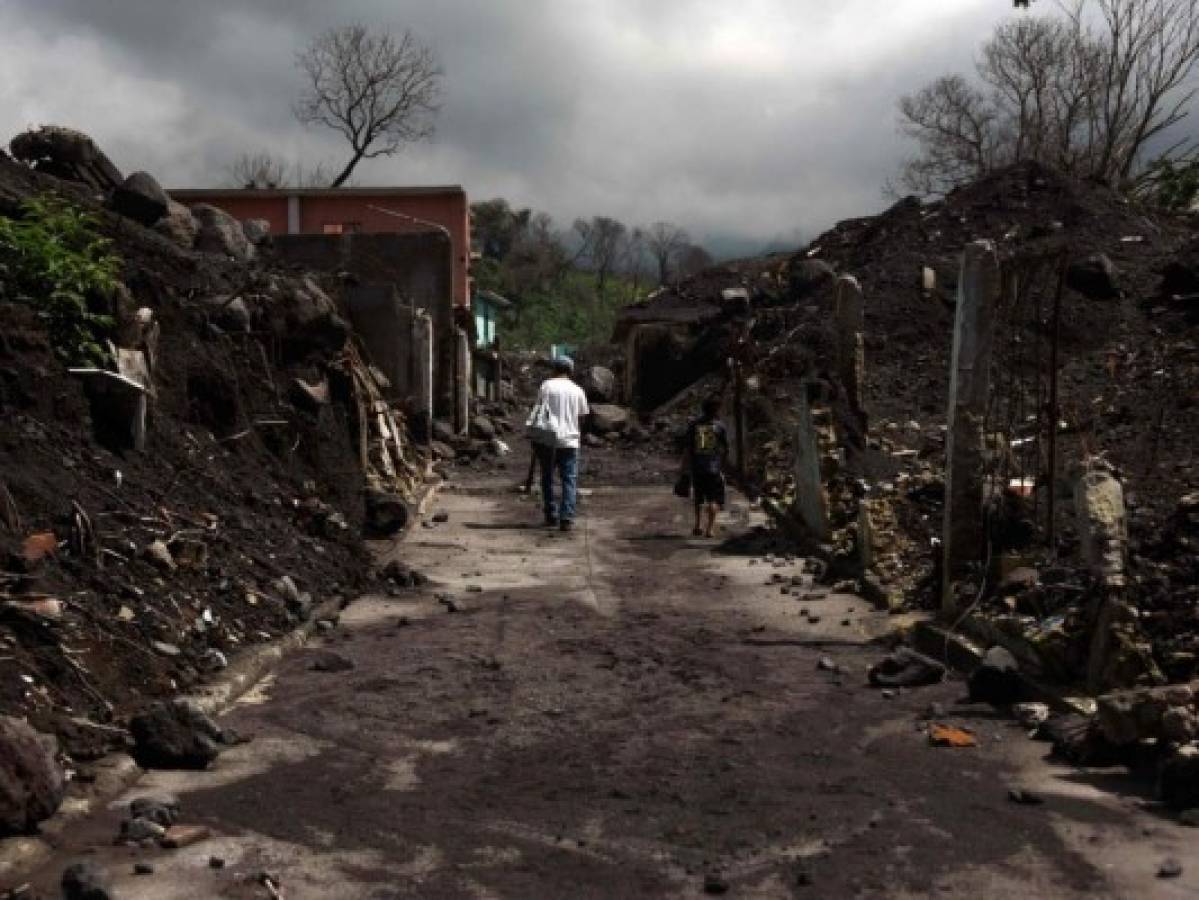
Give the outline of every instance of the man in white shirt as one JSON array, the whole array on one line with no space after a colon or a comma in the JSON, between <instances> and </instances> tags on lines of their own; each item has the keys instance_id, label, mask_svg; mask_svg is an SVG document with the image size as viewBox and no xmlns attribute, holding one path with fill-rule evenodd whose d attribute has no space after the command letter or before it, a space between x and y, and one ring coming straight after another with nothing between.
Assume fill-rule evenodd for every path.
<instances>
[{"instance_id":1,"label":"man in white shirt","mask_svg":"<svg viewBox=\"0 0 1199 900\"><path fill-rule=\"evenodd\" d=\"M534 443L539 459L542 478L542 492L546 525L568 531L573 527L576 508L579 447L584 420L590 413L585 393L572 379L574 364L569 357L558 357L553 360L554 375L542 383L538 397L538 404L544 404L557 422L554 443ZM561 505L554 502L554 474L556 469L561 482Z\"/></svg>"}]
</instances>

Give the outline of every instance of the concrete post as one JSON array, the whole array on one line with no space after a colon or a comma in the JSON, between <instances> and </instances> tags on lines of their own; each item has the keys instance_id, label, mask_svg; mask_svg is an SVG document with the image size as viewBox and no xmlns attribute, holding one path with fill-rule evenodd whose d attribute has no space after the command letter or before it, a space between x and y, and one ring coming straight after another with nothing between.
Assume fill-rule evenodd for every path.
<instances>
[{"instance_id":1,"label":"concrete post","mask_svg":"<svg viewBox=\"0 0 1199 900\"><path fill-rule=\"evenodd\" d=\"M432 423L434 407L434 330L432 318L423 310L415 313L413 320L413 338L414 380L413 403L418 425L418 432L426 442L432 440Z\"/></svg>"},{"instance_id":2,"label":"concrete post","mask_svg":"<svg viewBox=\"0 0 1199 900\"><path fill-rule=\"evenodd\" d=\"M959 284L953 341L946 446L946 468L943 537L944 552L942 607L947 615L956 612L953 584L965 565L982 557L985 539L983 514L985 455L983 427L989 394L991 361L996 308L1001 288L1000 264L994 246L990 241L976 241L965 248Z\"/></svg>"},{"instance_id":3,"label":"concrete post","mask_svg":"<svg viewBox=\"0 0 1199 900\"><path fill-rule=\"evenodd\" d=\"M456 432L461 434L469 431L471 388L471 350L469 337L464 329L458 328L455 333L454 388L454 419Z\"/></svg>"},{"instance_id":4,"label":"concrete post","mask_svg":"<svg viewBox=\"0 0 1199 900\"><path fill-rule=\"evenodd\" d=\"M836 338L836 358L839 376L845 388L851 408L856 412L864 410L864 300L862 290L857 280L851 276L842 276L837 280L834 319Z\"/></svg>"},{"instance_id":5,"label":"concrete post","mask_svg":"<svg viewBox=\"0 0 1199 900\"><path fill-rule=\"evenodd\" d=\"M827 541L829 537L828 502L822 478L821 449L816 427L806 388L801 388L797 413L798 421L795 438L795 498L794 513L818 541Z\"/></svg>"}]
</instances>

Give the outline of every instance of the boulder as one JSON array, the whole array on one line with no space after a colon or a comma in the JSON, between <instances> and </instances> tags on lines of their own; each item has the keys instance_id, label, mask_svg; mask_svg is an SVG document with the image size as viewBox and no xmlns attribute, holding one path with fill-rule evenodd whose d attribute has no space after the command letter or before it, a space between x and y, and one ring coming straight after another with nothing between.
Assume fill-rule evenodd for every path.
<instances>
[{"instance_id":1,"label":"boulder","mask_svg":"<svg viewBox=\"0 0 1199 900\"><path fill-rule=\"evenodd\" d=\"M599 404L591 407L591 425L594 432L600 435L623 431L629 426L631 419L629 411L622 407L610 404Z\"/></svg>"},{"instance_id":2,"label":"boulder","mask_svg":"<svg viewBox=\"0 0 1199 900\"><path fill-rule=\"evenodd\" d=\"M1191 296L1199 293L1199 244L1193 244L1177 258L1166 265L1162 273L1163 277L1160 293L1165 297L1182 296Z\"/></svg>"},{"instance_id":3,"label":"boulder","mask_svg":"<svg viewBox=\"0 0 1199 900\"><path fill-rule=\"evenodd\" d=\"M971 675L968 682L969 696L971 702L985 702L1000 706L1010 705L1026 699L1024 685L1019 673L1019 666L1015 657L1005 648L996 646L989 649L985 654L980 664Z\"/></svg>"},{"instance_id":4,"label":"boulder","mask_svg":"<svg viewBox=\"0 0 1199 900\"><path fill-rule=\"evenodd\" d=\"M365 525L368 534L374 537L388 537L402 530L409 523L410 511L407 502L400 495L383 491L368 490L366 494Z\"/></svg>"},{"instance_id":5,"label":"boulder","mask_svg":"<svg viewBox=\"0 0 1199 900\"><path fill-rule=\"evenodd\" d=\"M351 328L340 315L334 302L315 281L306 277L303 281L290 280L280 281L274 285L267 311L270 329L292 351L299 354L310 348L338 351L349 337Z\"/></svg>"},{"instance_id":6,"label":"boulder","mask_svg":"<svg viewBox=\"0 0 1199 900\"><path fill-rule=\"evenodd\" d=\"M133 717L130 723L130 731L134 741L133 758L142 768L168 769L204 769L219 755L225 737L220 728L193 703L178 699L173 701L156 703L144 712Z\"/></svg>"},{"instance_id":7,"label":"boulder","mask_svg":"<svg viewBox=\"0 0 1199 900\"><path fill-rule=\"evenodd\" d=\"M93 862L77 862L68 866L63 872L60 883L63 900L113 900L116 896L105 872Z\"/></svg>"},{"instance_id":8,"label":"boulder","mask_svg":"<svg viewBox=\"0 0 1199 900\"><path fill-rule=\"evenodd\" d=\"M28 832L58 809L64 797L66 783L64 773L57 759L57 742L53 737L38 732L21 719L0 716L0 836Z\"/></svg>"},{"instance_id":9,"label":"boulder","mask_svg":"<svg viewBox=\"0 0 1199 900\"><path fill-rule=\"evenodd\" d=\"M871 667L868 673L868 681L874 687L908 687L932 685L942 681L946 673L946 667L938 661L908 648L900 647L893 653Z\"/></svg>"},{"instance_id":10,"label":"boulder","mask_svg":"<svg viewBox=\"0 0 1199 900\"><path fill-rule=\"evenodd\" d=\"M441 441L435 440L430 444L434 457L440 460L444 460L453 459L456 455L456 451L449 445Z\"/></svg>"},{"instance_id":11,"label":"boulder","mask_svg":"<svg viewBox=\"0 0 1199 900\"><path fill-rule=\"evenodd\" d=\"M1188 685L1174 685L1165 687L1116 691L1100 696L1097 701L1096 721L1104 737L1115 745L1122 746L1148 739L1160 739L1188 741L1194 737L1195 703L1195 691Z\"/></svg>"},{"instance_id":12,"label":"boulder","mask_svg":"<svg viewBox=\"0 0 1199 900\"><path fill-rule=\"evenodd\" d=\"M814 259L805 259L791 263L789 274L789 284L792 297L797 300L809 296L824 285L832 282L836 277L836 271L830 264L822 260Z\"/></svg>"},{"instance_id":13,"label":"boulder","mask_svg":"<svg viewBox=\"0 0 1199 900\"><path fill-rule=\"evenodd\" d=\"M252 248L239 221L221 209L208 204L197 204L192 207L192 214L198 226L194 249L231 257L239 261L248 261L252 255Z\"/></svg>"},{"instance_id":14,"label":"boulder","mask_svg":"<svg viewBox=\"0 0 1199 900\"><path fill-rule=\"evenodd\" d=\"M243 230L248 241L253 245L258 246L268 239L270 235L270 222L265 219L247 219L242 224Z\"/></svg>"},{"instance_id":15,"label":"boulder","mask_svg":"<svg viewBox=\"0 0 1199 900\"><path fill-rule=\"evenodd\" d=\"M194 247L198 232L198 225L190 209L186 206L170 199L166 213L154 226L154 230L184 249L190 250Z\"/></svg>"},{"instance_id":16,"label":"boulder","mask_svg":"<svg viewBox=\"0 0 1199 900\"><path fill-rule=\"evenodd\" d=\"M605 367L594 366L585 370L581 379L581 384L589 401L593 403L609 403L616 399L616 381L614 373Z\"/></svg>"},{"instance_id":17,"label":"boulder","mask_svg":"<svg viewBox=\"0 0 1199 900\"><path fill-rule=\"evenodd\" d=\"M100 192L107 193L119 186L123 180L121 173L89 136L76 130L58 126L46 126L30 130L13 138L9 147L14 158L32 165L36 169L66 180L81 182Z\"/></svg>"},{"instance_id":18,"label":"boulder","mask_svg":"<svg viewBox=\"0 0 1199 900\"><path fill-rule=\"evenodd\" d=\"M1122 293L1118 285L1119 271L1110 258L1102 254L1096 254L1070 264L1066 274L1066 285L1091 300L1104 300L1118 298Z\"/></svg>"},{"instance_id":19,"label":"boulder","mask_svg":"<svg viewBox=\"0 0 1199 900\"><path fill-rule=\"evenodd\" d=\"M472 418L470 425L470 430L471 436L477 439L489 441L497 437L497 430L495 424L485 416L479 415Z\"/></svg>"},{"instance_id":20,"label":"boulder","mask_svg":"<svg viewBox=\"0 0 1199 900\"><path fill-rule=\"evenodd\" d=\"M110 205L115 212L148 227L153 226L168 213L170 198L156 180L148 173L141 171L132 174L119 186L113 192L110 199Z\"/></svg>"}]
</instances>

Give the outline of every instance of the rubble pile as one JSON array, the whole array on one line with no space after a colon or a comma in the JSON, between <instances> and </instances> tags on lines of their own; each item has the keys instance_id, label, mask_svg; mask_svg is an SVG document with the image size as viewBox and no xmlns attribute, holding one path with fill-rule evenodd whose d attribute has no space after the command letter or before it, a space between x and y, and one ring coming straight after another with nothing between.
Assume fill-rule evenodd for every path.
<instances>
[{"instance_id":1,"label":"rubble pile","mask_svg":"<svg viewBox=\"0 0 1199 900\"><path fill-rule=\"evenodd\" d=\"M1037 648L1039 668L1065 681L1087 681L1104 588L1084 558L1070 484L1081 461L1100 455L1122 485L1128 511L1122 600L1133 620L1114 624L1124 639L1122 685L1194 678L1199 641L1192 497L1199 488L1194 446L1199 430L1199 348L1195 298L1199 293L1199 243L1192 220L1138 208L1103 185L1073 181L1030 162L994 174L930 204L907 197L880 215L841 222L792 256L717 267L643 304L636 321L654 321L656 305L678 320L684 307L694 312L689 353L715 359L696 384L732 395L725 359L740 355L745 361L751 485L786 507L794 489L796 399L803 392L829 410L838 433L838 465L826 483L831 535L822 543L835 561L861 560L862 505L868 512L875 545L866 558L885 595L926 607L939 604L939 543L944 501L944 450L952 329L962 251L973 240L990 239L1001 255L1063 248L1071 261L1061 306L1059 528L1053 548L1029 545L1026 534L995 554L993 573L978 611L997 629ZM837 278L852 274L864 293L865 421L854 415L835 355ZM1017 497L1005 514L1017 526L1028 517ZM1035 579L1011 578L1016 570L1032 567ZM825 578L845 577L845 565L835 565Z\"/></svg>"},{"instance_id":2,"label":"rubble pile","mask_svg":"<svg viewBox=\"0 0 1199 900\"><path fill-rule=\"evenodd\" d=\"M51 127L19 137L12 152L33 167L0 156L0 215L19 218L23 199L53 193L93 214L121 260L120 287L106 311L113 319L109 367L67 370L35 308L0 297L0 713L25 719L39 731L56 735L72 767L130 742L129 719L152 701L170 698L227 665L235 652L296 627L322 604L353 595L370 571L363 546L364 486L401 504L411 501L423 478L425 462L408 442L403 413L383 402L383 384L353 341L336 299L339 285L253 263L240 224L170 204L148 174L124 178L85 135Z\"/></svg>"}]
</instances>

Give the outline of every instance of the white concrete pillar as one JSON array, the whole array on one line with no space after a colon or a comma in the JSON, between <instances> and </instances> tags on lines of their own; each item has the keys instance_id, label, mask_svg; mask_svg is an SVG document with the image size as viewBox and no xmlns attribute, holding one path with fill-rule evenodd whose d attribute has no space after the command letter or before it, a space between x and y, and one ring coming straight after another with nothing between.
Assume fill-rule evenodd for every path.
<instances>
[{"instance_id":1,"label":"white concrete pillar","mask_svg":"<svg viewBox=\"0 0 1199 900\"><path fill-rule=\"evenodd\" d=\"M864 410L864 331L864 297L859 282L853 276L842 276L837 280L834 314L838 374L847 394L850 406L856 413Z\"/></svg>"},{"instance_id":2,"label":"white concrete pillar","mask_svg":"<svg viewBox=\"0 0 1199 900\"><path fill-rule=\"evenodd\" d=\"M456 432L465 434L469 429L471 410L471 386L472 382L471 365L471 348L468 334L463 329L456 329L455 343L454 416Z\"/></svg>"},{"instance_id":3,"label":"white concrete pillar","mask_svg":"<svg viewBox=\"0 0 1199 900\"><path fill-rule=\"evenodd\" d=\"M803 524L818 541L826 541L829 537L828 499L823 484L820 443L806 388L801 388L797 413L797 425L795 437L795 502L793 510Z\"/></svg>"},{"instance_id":4,"label":"white concrete pillar","mask_svg":"<svg viewBox=\"0 0 1199 900\"><path fill-rule=\"evenodd\" d=\"M414 372L413 393L414 410L418 420L418 433L424 435L427 440L431 440L434 403L434 330L432 318L423 310L415 313L412 323Z\"/></svg>"}]
</instances>

